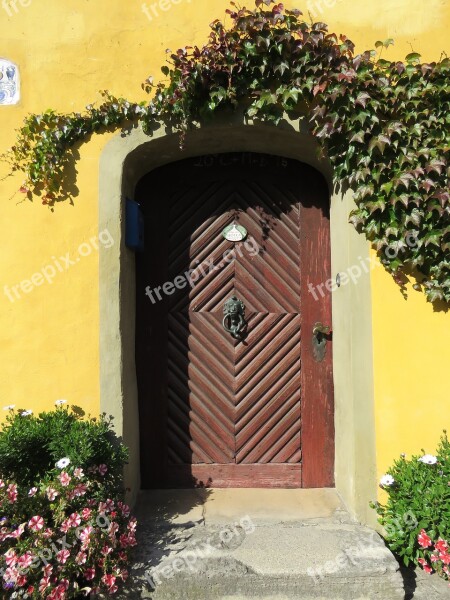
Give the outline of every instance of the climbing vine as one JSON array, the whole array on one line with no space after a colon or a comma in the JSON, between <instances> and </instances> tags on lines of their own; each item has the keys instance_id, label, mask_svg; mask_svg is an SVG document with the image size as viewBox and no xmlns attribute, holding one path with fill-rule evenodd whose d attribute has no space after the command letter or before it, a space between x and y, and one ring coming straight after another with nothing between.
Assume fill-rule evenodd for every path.
<instances>
[{"instance_id":1,"label":"climbing vine","mask_svg":"<svg viewBox=\"0 0 450 600\"><path fill-rule=\"evenodd\" d=\"M218 112L244 107L247 118L277 124L287 113L291 119L305 119L334 168L335 185L352 190L356 206L349 219L374 245L382 262L401 286L411 273L416 279L415 287L423 289L429 300L450 302L450 198L448 181L450 170L450 61L445 55L438 62L422 63L419 54L412 52L403 61L391 62L381 58L381 51L393 41L376 42L376 50L355 54L354 45L348 38L329 33L325 23L307 23L299 10L288 10L273 0L255 0L254 10L239 7L233 2L227 12L232 19L229 27L219 20L212 22L208 42L202 47L185 47L168 54L167 64L161 69L166 80L154 85L150 77L142 85L151 98L149 102L133 103L105 92L100 106L89 105L83 114L60 114L50 110L40 115L29 115L19 132L16 144L2 157L10 163L11 172L22 171L26 177L20 191L28 194L41 194L44 203L51 204L63 198L65 171L76 143L85 140L93 133L109 127L120 127L131 121L140 122L147 133L161 120L180 131L183 146L191 124L204 121Z\"/></svg>"}]
</instances>

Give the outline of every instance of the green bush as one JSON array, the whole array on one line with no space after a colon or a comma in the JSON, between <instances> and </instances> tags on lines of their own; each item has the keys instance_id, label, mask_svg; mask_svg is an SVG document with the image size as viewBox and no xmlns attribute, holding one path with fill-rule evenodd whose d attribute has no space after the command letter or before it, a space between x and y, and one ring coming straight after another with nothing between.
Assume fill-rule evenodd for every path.
<instances>
[{"instance_id":1,"label":"green bush","mask_svg":"<svg viewBox=\"0 0 450 600\"><path fill-rule=\"evenodd\" d=\"M127 460L128 454L127 448L119 441L112 430L112 419L102 415L99 419L93 418L83 419L78 412L60 406L56 410L41 413L35 416L26 411L10 411L0 433L0 478L13 479L22 489L32 487L54 470L57 462L63 458L69 458L71 462L88 471L102 464L108 465L108 477L110 493L122 491L123 467Z\"/></svg>"},{"instance_id":2,"label":"green bush","mask_svg":"<svg viewBox=\"0 0 450 600\"><path fill-rule=\"evenodd\" d=\"M450 444L445 430L435 455L426 455L424 450L422 456L413 456L408 460L403 454L382 478L380 485L388 494L387 504L371 503L372 508L376 510L379 516L379 521L385 529L385 539L390 548L407 566L411 563L421 564L419 560L423 557L423 550L419 542L418 537L423 529L434 540L450 540Z\"/></svg>"}]
</instances>

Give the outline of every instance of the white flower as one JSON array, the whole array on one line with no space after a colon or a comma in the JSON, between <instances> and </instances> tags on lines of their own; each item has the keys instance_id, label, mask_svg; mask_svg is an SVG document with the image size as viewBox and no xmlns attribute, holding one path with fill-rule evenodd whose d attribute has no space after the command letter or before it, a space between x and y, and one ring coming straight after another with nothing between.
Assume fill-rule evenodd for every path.
<instances>
[{"instance_id":1,"label":"white flower","mask_svg":"<svg viewBox=\"0 0 450 600\"><path fill-rule=\"evenodd\" d=\"M433 465L437 463L437 459L435 456L428 454L426 454L417 460L425 464Z\"/></svg>"},{"instance_id":2,"label":"white flower","mask_svg":"<svg viewBox=\"0 0 450 600\"><path fill-rule=\"evenodd\" d=\"M382 476L380 480L380 485L384 487L388 487L393 485L395 482L394 478L390 475L388 474L386 474Z\"/></svg>"},{"instance_id":3,"label":"white flower","mask_svg":"<svg viewBox=\"0 0 450 600\"><path fill-rule=\"evenodd\" d=\"M56 400L55 403L56 406L62 406L62 405L67 403L67 400L63 399L58 399L60 400Z\"/></svg>"},{"instance_id":4,"label":"white flower","mask_svg":"<svg viewBox=\"0 0 450 600\"><path fill-rule=\"evenodd\" d=\"M3 406L3 410L13 410L15 407L15 405L13 404L9 405L8 405L4 407Z\"/></svg>"},{"instance_id":5,"label":"white flower","mask_svg":"<svg viewBox=\"0 0 450 600\"><path fill-rule=\"evenodd\" d=\"M33 487L29 490L28 495L29 497L33 497L37 492L38 491L37 487Z\"/></svg>"},{"instance_id":6,"label":"white flower","mask_svg":"<svg viewBox=\"0 0 450 600\"><path fill-rule=\"evenodd\" d=\"M22 417L28 416L34 413L33 412L32 410L25 410L20 413Z\"/></svg>"},{"instance_id":7,"label":"white flower","mask_svg":"<svg viewBox=\"0 0 450 600\"><path fill-rule=\"evenodd\" d=\"M56 467L60 469L63 469L67 467L70 463L71 462L69 458L66 457L61 459L56 463Z\"/></svg>"}]
</instances>

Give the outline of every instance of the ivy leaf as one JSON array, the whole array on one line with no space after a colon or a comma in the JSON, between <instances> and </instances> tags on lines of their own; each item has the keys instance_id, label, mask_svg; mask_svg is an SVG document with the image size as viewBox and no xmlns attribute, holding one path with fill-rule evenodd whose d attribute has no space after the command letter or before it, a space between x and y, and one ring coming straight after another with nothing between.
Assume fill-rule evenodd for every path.
<instances>
[{"instance_id":1,"label":"ivy leaf","mask_svg":"<svg viewBox=\"0 0 450 600\"><path fill-rule=\"evenodd\" d=\"M362 132L358 132L354 134L353 135L349 141L351 143L356 141L360 143L364 143L364 133Z\"/></svg>"},{"instance_id":2,"label":"ivy leaf","mask_svg":"<svg viewBox=\"0 0 450 600\"><path fill-rule=\"evenodd\" d=\"M426 290L426 295L428 300L433 303L437 301L441 301L443 298L443 291L439 289L434 287Z\"/></svg>"},{"instance_id":3,"label":"ivy leaf","mask_svg":"<svg viewBox=\"0 0 450 600\"><path fill-rule=\"evenodd\" d=\"M355 104L359 104L360 105L364 108L366 108L367 103L371 98L371 96L366 92L363 92L359 93L355 101Z\"/></svg>"},{"instance_id":4,"label":"ivy leaf","mask_svg":"<svg viewBox=\"0 0 450 600\"><path fill-rule=\"evenodd\" d=\"M290 88L292 89L288 89L283 92L283 101L286 102L291 99L296 103L298 102L299 92L299 90L295 88Z\"/></svg>"},{"instance_id":5,"label":"ivy leaf","mask_svg":"<svg viewBox=\"0 0 450 600\"><path fill-rule=\"evenodd\" d=\"M373 138L369 143L368 148L371 155L374 149L376 147L383 156L386 146L386 141L384 141L377 137L378 138Z\"/></svg>"},{"instance_id":6,"label":"ivy leaf","mask_svg":"<svg viewBox=\"0 0 450 600\"><path fill-rule=\"evenodd\" d=\"M419 62L421 58L421 55L417 53L411 52L413 53L409 53L405 58L406 62L409 64L414 64Z\"/></svg>"},{"instance_id":7,"label":"ivy leaf","mask_svg":"<svg viewBox=\"0 0 450 600\"><path fill-rule=\"evenodd\" d=\"M440 249L440 233L435 231L432 231L426 235L425 234L424 243L425 246L429 246L431 244L436 246Z\"/></svg>"}]
</instances>

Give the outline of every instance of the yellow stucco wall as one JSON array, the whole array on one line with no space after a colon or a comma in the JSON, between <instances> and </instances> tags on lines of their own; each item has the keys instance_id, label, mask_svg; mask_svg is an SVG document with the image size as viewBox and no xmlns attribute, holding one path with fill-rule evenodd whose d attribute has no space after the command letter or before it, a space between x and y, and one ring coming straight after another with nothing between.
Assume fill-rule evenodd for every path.
<instances>
[{"instance_id":1,"label":"yellow stucco wall","mask_svg":"<svg viewBox=\"0 0 450 600\"><path fill-rule=\"evenodd\" d=\"M91 240L98 230L98 162L100 153L111 134L96 137L81 148L77 182L78 191L73 204L63 203L52 210L13 194L20 184L20 176L0 182L0 196L2 200L0 279L0 367L0 407L11 403L37 411L52 406L55 399L64 398L93 414L98 412L99 385L98 312L98 253ZM143 13L141 1L103 0L10 0L9 13L0 3L0 57L12 60L21 67L22 99L17 107L0 107L0 152L14 142L14 128L18 127L25 114L51 107L61 111L82 109L86 104L98 98L97 90L104 89L134 99L145 99L139 84L150 74L158 76L167 49L205 41L210 21L224 15L227 0L160 0L152 13L152 0L146 3L151 20ZM442 429L450 426L446 377L450 356L450 318L444 313L435 313L420 294L412 291L407 302L381 267L372 271L376 425L378 468L380 475L400 452L433 451ZM414 49L427 60L438 59L443 50L449 51L450 2L446 0L382 0L372 4L363 0L315 0L308 2L286 1L286 6L308 10L338 33L346 33L357 45L357 51L372 47L377 39L395 38L397 44L384 55L395 60ZM52 283L46 282L11 302L2 290L29 279L50 264L56 272ZM68 253L75 263L61 273L55 262ZM79 256L80 244L91 244L90 256Z\"/></svg>"}]
</instances>

